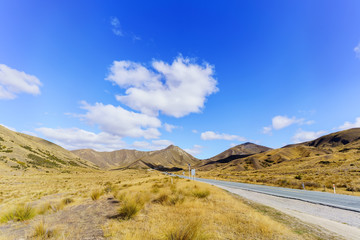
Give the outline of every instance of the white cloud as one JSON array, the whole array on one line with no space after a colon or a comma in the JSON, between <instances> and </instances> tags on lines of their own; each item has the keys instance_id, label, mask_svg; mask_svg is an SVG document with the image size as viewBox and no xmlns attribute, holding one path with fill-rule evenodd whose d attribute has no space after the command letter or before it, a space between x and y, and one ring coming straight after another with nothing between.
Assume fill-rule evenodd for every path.
<instances>
[{"instance_id":1,"label":"white cloud","mask_svg":"<svg viewBox=\"0 0 360 240\"><path fill-rule=\"evenodd\" d=\"M356 55L357 58L360 58L360 42L354 49L354 51Z\"/></svg>"},{"instance_id":2,"label":"white cloud","mask_svg":"<svg viewBox=\"0 0 360 240\"><path fill-rule=\"evenodd\" d=\"M201 153L203 148L204 147L199 145L195 145L190 149L185 149L183 150L190 154L194 156L195 156Z\"/></svg>"},{"instance_id":3,"label":"white cloud","mask_svg":"<svg viewBox=\"0 0 360 240\"><path fill-rule=\"evenodd\" d=\"M278 115L280 116L275 116L272 120L272 125L273 129L274 129L278 130L289 126L295 123L299 123L304 121L304 119L298 119L295 117L289 118L286 116L282 116Z\"/></svg>"},{"instance_id":4,"label":"white cloud","mask_svg":"<svg viewBox=\"0 0 360 240\"><path fill-rule=\"evenodd\" d=\"M171 141L167 140L152 140L151 143L146 141L136 141L131 145L134 147L138 149L155 150L160 150L165 148L173 144Z\"/></svg>"},{"instance_id":5,"label":"white cloud","mask_svg":"<svg viewBox=\"0 0 360 240\"><path fill-rule=\"evenodd\" d=\"M17 94L24 93L33 94L31 95L36 95L40 94L40 86L42 85L40 81L37 77L25 73L9 67L3 64L0 64L0 99L13 99L17 97Z\"/></svg>"},{"instance_id":6,"label":"white cloud","mask_svg":"<svg viewBox=\"0 0 360 240\"><path fill-rule=\"evenodd\" d=\"M193 128L192 133L197 134L198 132L195 128L194 130Z\"/></svg>"},{"instance_id":7,"label":"white cloud","mask_svg":"<svg viewBox=\"0 0 360 240\"><path fill-rule=\"evenodd\" d=\"M354 120L356 121L353 123L346 121L343 125L339 126L339 129L344 130L352 128L359 128L360 126L360 117L358 117Z\"/></svg>"},{"instance_id":8,"label":"white cloud","mask_svg":"<svg viewBox=\"0 0 360 240\"><path fill-rule=\"evenodd\" d=\"M231 141L235 140L240 141L246 141L246 138L237 135L233 135L222 133L216 133L212 131L207 131L202 133L201 134L201 139L204 140L227 140Z\"/></svg>"},{"instance_id":9,"label":"white cloud","mask_svg":"<svg viewBox=\"0 0 360 240\"><path fill-rule=\"evenodd\" d=\"M266 127L263 127L262 133L265 134L272 135L272 127L270 126Z\"/></svg>"},{"instance_id":10,"label":"white cloud","mask_svg":"<svg viewBox=\"0 0 360 240\"><path fill-rule=\"evenodd\" d=\"M174 60L172 64L168 64L162 61L152 61L152 69L147 68L140 64L129 61L114 61L110 69L110 73L106 79L115 83L122 88L126 89L125 95L117 96L117 100L136 110L148 115L156 116L160 112L166 115L176 117L182 117L191 113L197 113L201 111L204 106L207 97L218 90L216 86L217 82L213 77L214 72L213 66L206 64L202 66L192 62L190 59L179 56Z\"/></svg>"},{"instance_id":11,"label":"white cloud","mask_svg":"<svg viewBox=\"0 0 360 240\"><path fill-rule=\"evenodd\" d=\"M165 130L168 132L172 132L172 130L178 128L178 126L173 125L165 123L164 126Z\"/></svg>"},{"instance_id":12,"label":"white cloud","mask_svg":"<svg viewBox=\"0 0 360 240\"><path fill-rule=\"evenodd\" d=\"M304 131L300 129L292 138L292 141L295 143L299 143L307 141L313 140L325 134L327 132L325 131L319 131L315 132L311 131Z\"/></svg>"},{"instance_id":13,"label":"white cloud","mask_svg":"<svg viewBox=\"0 0 360 240\"><path fill-rule=\"evenodd\" d=\"M279 130L294 124L303 125L310 125L316 122L312 120L305 121L305 119L303 118L298 118L294 117L290 118L286 116L283 116L279 115L272 118L272 125L270 126L263 127L262 132L264 134L272 135L272 130Z\"/></svg>"},{"instance_id":14,"label":"white cloud","mask_svg":"<svg viewBox=\"0 0 360 240\"><path fill-rule=\"evenodd\" d=\"M161 122L158 118L149 116L139 113L129 111L119 106L116 107L112 105L104 105L101 103L97 103L94 105L90 105L83 101L83 109L87 110L87 113L80 116L92 124L97 124L101 130L110 134L115 135L122 137L143 137L146 139L157 138L161 135L157 128L161 127Z\"/></svg>"},{"instance_id":15,"label":"white cloud","mask_svg":"<svg viewBox=\"0 0 360 240\"><path fill-rule=\"evenodd\" d=\"M127 146L119 137L108 133L102 132L98 134L80 129L76 128L61 129L46 128L44 127L35 129L36 131L41 133L47 138L59 145L67 149L72 150L76 149L89 148L94 149L98 151L112 151L121 149Z\"/></svg>"},{"instance_id":16,"label":"white cloud","mask_svg":"<svg viewBox=\"0 0 360 240\"><path fill-rule=\"evenodd\" d=\"M118 18L114 17L112 17L110 22L112 26L112 30L114 34L118 36L122 36L124 35L121 29L120 22Z\"/></svg>"}]
</instances>

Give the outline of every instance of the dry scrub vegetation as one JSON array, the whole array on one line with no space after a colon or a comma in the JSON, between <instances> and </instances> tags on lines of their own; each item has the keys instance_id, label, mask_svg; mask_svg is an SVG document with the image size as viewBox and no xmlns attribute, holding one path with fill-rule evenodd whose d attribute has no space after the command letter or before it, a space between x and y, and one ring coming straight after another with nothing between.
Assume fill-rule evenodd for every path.
<instances>
[{"instance_id":1,"label":"dry scrub vegetation","mask_svg":"<svg viewBox=\"0 0 360 240\"><path fill-rule=\"evenodd\" d=\"M291 228L291 223L278 222L270 216L265 216L261 212L222 190L205 184L178 178L171 178L160 173L143 170L109 171L84 171L69 173L54 174L38 173L26 173L22 176L6 176L0 180L0 235L8 239L17 239L26 237L30 239L81 239L95 237L99 239L180 239L185 240L192 239L316 239L312 235L300 233Z\"/></svg>"}]
</instances>

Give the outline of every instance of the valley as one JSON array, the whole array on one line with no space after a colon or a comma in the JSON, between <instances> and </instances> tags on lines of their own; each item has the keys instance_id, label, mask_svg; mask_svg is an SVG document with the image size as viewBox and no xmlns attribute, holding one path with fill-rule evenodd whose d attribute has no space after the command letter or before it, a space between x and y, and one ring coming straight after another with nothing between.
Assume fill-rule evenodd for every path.
<instances>
[{"instance_id":1,"label":"valley","mask_svg":"<svg viewBox=\"0 0 360 240\"><path fill-rule=\"evenodd\" d=\"M359 163L360 133L358 128L327 135L310 142L273 149L251 143L245 143L231 148L211 158L204 160L197 159L178 147L172 145L162 150L146 152L131 150L120 150L112 152L97 152L90 149L69 151L43 139L12 131L0 126L1 159L0 164L0 239L202 239L338 239L338 235L310 225L284 213L263 206L210 185L204 183L163 175L162 170L182 175L184 170L187 175L188 164L197 170L197 176L211 179L226 180L295 188L301 188L303 182L306 189L331 192L331 184L336 183L338 193L359 195Z\"/></svg>"}]
</instances>

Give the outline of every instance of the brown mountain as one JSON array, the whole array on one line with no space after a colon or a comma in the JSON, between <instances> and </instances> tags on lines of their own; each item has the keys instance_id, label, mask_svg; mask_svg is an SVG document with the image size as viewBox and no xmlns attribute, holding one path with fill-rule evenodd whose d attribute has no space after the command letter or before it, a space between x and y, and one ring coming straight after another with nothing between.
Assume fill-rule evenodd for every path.
<instances>
[{"instance_id":1,"label":"brown mountain","mask_svg":"<svg viewBox=\"0 0 360 240\"><path fill-rule=\"evenodd\" d=\"M186 168L189 164L194 165L200 161L180 148L176 146L171 145L164 149L156 151L148 151L148 152L132 150L121 150L110 152L98 152L90 149L74 150L73 153L79 156L92 162L100 167L108 169L113 168L149 168L165 170L170 169L178 169L178 170Z\"/></svg>"},{"instance_id":2,"label":"brown mountain","mask_svg":"<svg viewBox=\"0 0 360 240\"><path fill-rule=\"evenodd\" d=\"M14 170L56 170L75 167L95 167L95 165L80 158L76 155L55 144L43 139L25 134L12 131L0 125L0 170L6 171L10 169Z\"/></svg>"},{"instance_id":3,"label":"brown mountain","mask_svg":"<svg viewBox=\"0 0 360 240\"><path fill-rule=\"evenodd\" d=\"M76 155L93 163L101 168L106 169L117 167L124 167L129 165L135 161L146 155L151 152L146 152L134 150L128 150L126 149L109 152L98 152L92 149L81 149L71 151Z\"/></svg>"},{"instance_id":4,"label":"brown mountain","mask_svg":"<svg viewBox=\"0 0 360 240\"><path fill-rule=\"evenodd\" d=\"M209 170L222 165L230 162L236 159L244 158L255 154L265 152L272 149L267 147L248 142L247 143L241 144L233 147L213 157L200 162L198 167L201 167L202 170Z\"/></svg>"},{"instance_id":5,"label":"brown mountain","mask_svg":"<svg viewBox=\"0 0 360 240\"><path fill-rule=\"evenodd\" d=\"M328 148L341 147L345 145L352 144L359 142L360 138L360 128L355 128L346 130L338 132L337 132L320 137L312 141L307 142L300 144L303 145L312 146L320 148Z\"/></svg>"}]
</instances>

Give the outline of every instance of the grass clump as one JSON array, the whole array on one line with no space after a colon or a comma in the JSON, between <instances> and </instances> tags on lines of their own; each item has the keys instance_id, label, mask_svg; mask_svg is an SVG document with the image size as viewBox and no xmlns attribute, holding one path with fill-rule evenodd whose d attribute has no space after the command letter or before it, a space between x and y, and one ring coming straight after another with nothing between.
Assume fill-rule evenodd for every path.
<instances>
[{"instance_id":1,"label":"grass clump","mask_svg":"<svg viewBox=\"0 0 360 240\"><path fill-rule=\"evenodd\" d=\"M32 237L36 239L49 239L55 237L56 233L56 231L49 228L43 223L45 222L40 222L36 227L35 225L34 231Z\"/></svg>"},{"instance_id":2,"label":"grass clump","mask_svg":"<svg viewBox=\"0 0 360 240\"><path fill-rule=\"evenodd\" d=\"M0 218L0 222L4 223L12 220L13 221L23 221L31 219L36 215L35 211L31 206L27 205L19 205L14 209L6 213Z\"/></svg>"},{"instance_id":3,"label":"grass clump","mask_svg":"<svg viewBox=\"0 0 360 240\"><path fill-rule=\"evenodd\" d=\"M197 198L206 198L210 195L210 191L207 189L194 189L192 193L193 196Z\"/></svg>"},{"instance_id":4,"label":"grass clump","mask_svg":"<svg viewBox=\"0 0 360 240\"><path fill-rule=\"evenodd\" d=\"M198 220L192 220L187 223L179 224L171 229L166 235L166 239L169 240L194 240L207 239L205 235L203 234L201 230L202 222Z\"/></svg>"},{"instance_id":5,"label":"grass clump","mask_svg":"<svg viewBox=\"0 0 360 240\"><path fill-rule=\"evenodd\" d=\"M75 201L71 198L64 198L62 201L63 204L66 205L73 203Z\"/></svg>"},{"instance_id":6,"label":"grass clump","mask_svg":"<svg viewBox=\"0 0 360 240\"><path fill-rule=\"evenodd\" d=\"M163 193L161 194L151 202L155 203L164 204L168 202L169 200L169 195L165 193Z\"/></svg>"},{"instance_id":7,"label":"grass clump","mask_svg":"<svg viewBox=\"0 0 360 240\"><path fill-rule=\"evenodd\" d=\"M94 200L94 201L99 199L102 194L103 196L103 192L100 190L93 190L91 194L91 199Z\"/></svg>"},{"instance_id":8,"label":"grass clump","mask_svg":"<svg viewBox=\"0 0 360 240\"><path fill-rule=\"evenodd\" d=\"M119 208L118 213L118 218L122 219L123 220L128 220L132 218L137 215L138 212L142 209L143 205L133 200L127 200L125 201L124 201L122 206Z\"/></svg>"}]
</instances>

